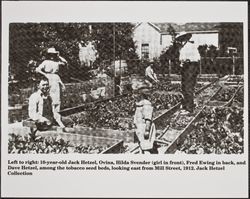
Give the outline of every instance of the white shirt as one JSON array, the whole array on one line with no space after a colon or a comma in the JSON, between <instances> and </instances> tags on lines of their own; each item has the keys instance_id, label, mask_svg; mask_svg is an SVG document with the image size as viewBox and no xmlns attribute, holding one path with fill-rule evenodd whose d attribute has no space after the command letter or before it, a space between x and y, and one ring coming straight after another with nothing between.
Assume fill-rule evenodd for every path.
<instances>
[{"instance_id":1,"label":"white shirt","mask_svg":"<svg viewBox=\"0 0 250 199\"><path fill-rule=\"evenodd\" d=\"M145 76L148 77L149 77L154 80L157 80L157 77L153 70L151 66L148 66L145 71Z\"/></svg>"},{"instance_id":2,"label":"white shirt","mask_svg":"<svg viewBox=\"0 0 250 199\"><path fill-rule=\"evenodd\" d=\"M36 70L38 71L43 69L45 71L43 72L50 73L57 73L59 70L59 62L58 62L51 60L44 60L37 68Z\"/></svg>"},{"instance_id":3,"label":"white shirt","mask_svg":"<svg viewBox=\"0 0 250 199\"><path fill-rule=\"evenodd\" d=\"M62 61L65 65L67 62L63 57L59 56L59 58L61 61L45 60L36 68L36 71L44 70L44 72L49 73L58 73L59 69L59 65L62 64Z\"/></svg>"},{"instance_id":4,"label":"white shirt","mask_svg":"<svg viewBox=\"0 0 250 199\"><path fill-rule=\"evenodd\" d=\"M192 62L198 62L200 59L200 55L196 45L189 42L188 42L181 48L180 53L180 61L184 61L189 60Z\"/></svg>"},{"instance_id":5,"label":"white shirt","mask_svg":"<svg viewBox=\"0 0 250 199\"><path fill-rule=\"evenodd\" d=\"M39 89L38 91L32 94L29 99L29 105L28 109L29 117L33 120L35 121L40 119L44 117L42 116L43 110L43 99L47 97L43 96L41 91ZM54 112L53 113L54 117L56 121L60 120L61 118L61 117L58 113Z\"/></svg>"}]
</instances>

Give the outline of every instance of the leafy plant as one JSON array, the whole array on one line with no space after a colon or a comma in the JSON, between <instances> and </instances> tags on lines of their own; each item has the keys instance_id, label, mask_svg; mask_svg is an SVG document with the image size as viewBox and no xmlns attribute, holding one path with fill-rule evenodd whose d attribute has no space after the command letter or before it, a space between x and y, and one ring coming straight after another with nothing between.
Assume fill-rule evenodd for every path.
<instances>
[{"instance_id":1,"label":"leafy plant","mask_svg":"<svg viewBox=\"0 0 250 199\"><path fill-rule=\"evenodd\" d=\"M218 154L234 154L243 153L244 151L243 116L243 111L235 107L226 109L224 108L218 108L212 109L208 108L203 111L200 121L194 123L193 127L193 131L189 134L182 145L178 146L178 150L185 153L194 154L209 154L213 153Z\"/></svg>"}]
</instances>

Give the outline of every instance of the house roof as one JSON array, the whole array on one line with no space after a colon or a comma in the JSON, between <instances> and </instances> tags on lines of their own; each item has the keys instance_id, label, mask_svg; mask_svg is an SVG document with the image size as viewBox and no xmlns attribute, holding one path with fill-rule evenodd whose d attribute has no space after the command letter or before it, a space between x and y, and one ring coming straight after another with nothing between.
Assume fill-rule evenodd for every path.
<instances>
[{"instance_id":1,"label":"house roof","mask_svg":"<svg viewBox=\"0 0 250 199\"><path fill-rule=\"evenodd\" d=\"M227 28L233 28L237 27L240 28L238 27L243 28L243 23L234 22L232 23L233 22L229 23L224 22L222 23L221 23L215 26L216 29Z\"/></svg>"},{"instance_id":2,"label":"house roof","mask_svg":"<svg viewBox=\"0 0 250 199\"><path fill-rule=\"evenodd\" d=\"M193 31L191 32L200 31L206 31L217 30L220 23L190 23L180 24L182 25L175 23L150 23L159 28L161 33L168 33L168 29L170 25L173 27L176 32L188 32Z\"/></svg>"},{"instance_id":3,"label":"house roof","mask_svg":"<svg viewBox=\"0 0 250 199\"><path fill-rule=\"evenodd\" d=\"M156 25L150 22L147 22L147 23L159 32L161 32L161 29ZM137 23L134 28L135 29L143 23L142 21L141 23Z\"/></svg>"},{"instance_id":4,"label":"house roof","mask_svg":"<svg viewBox=\"0 0 250 199\"><path fill-rule=\"evenodd\" d=\"M176 32L180 32L180 25L179 25L175 23L152 23L155 24L158 28L159 26L160 31L163 33L169 32L168 31L168 29L170 25L173 27Z\"/></svg>"},{"instance_id":5,"label":"house roof","mask_svg":"<svg viewBox=\"0 0 250 199\"><path fill-rule=\"evenodd\" d=\"M213 30L216 28L214 27L220 24L218 23L186 23L182 28L186 31L206 31Z\"/></svg>"}]
</instances>

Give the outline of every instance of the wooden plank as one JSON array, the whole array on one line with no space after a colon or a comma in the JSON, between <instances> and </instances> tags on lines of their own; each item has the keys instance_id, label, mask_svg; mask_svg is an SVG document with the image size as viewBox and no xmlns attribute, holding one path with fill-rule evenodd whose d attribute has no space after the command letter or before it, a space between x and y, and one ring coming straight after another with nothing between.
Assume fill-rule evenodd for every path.
<instances>
[{"instance_id":1,"label":"wooden plank","mask_svg":"<svg viewBox=\"0 0 250 199\"><path fill-rule=\"evenodd\" d=\"M39 136L46 138L53 138L57 140L62 139L66 142L69 142L71 148L72 147L79 146L81 145L86 146L88 145L93 146L97 146L108 147L113 146L117 143L122 141L121 140L109 138L105 137L91 136L76 134L62 132L62 128L56 127L58 128L53 128L52 130L42 131L37 131L34 135ZM22 127L18 125L19 126L14 126L10 129L9 130L9 134L13 133L17 135L24 136L29 136L30 130L30 128L26 127ZM120 146L121 148L121 145L116 146Z\"/></svg>"},{"instance_id":2,"label":"wooden plank","mask_svg":"<svg viewBox=\"0 0 250 199\"><path fill-rule=\"evenodd\" d=\"M30 119L25 119L27 120L22 121L22 124L24 127L37 128L37 127L34 121ZM52 125L54 126L51 126L50 130L57 130L58 126Z\"/></svg>"},{"instance_id":3,"label":"wooden plank","mask_svg":"<svg viewBox=\"0 0 250 199\"><path fill-rule=\"evenodd\" d=\"M165 121L180 108L181 104L181 102L178 103L174 106L171 108L167 110L157 117L153 119L153 123L154 122L156 127L158 128L156 129L164 129L167 125Z\"/></svg>"},{"instance_id":4,"label":"wooden plank","mask_svg":"<svg viewBox=\"0 0 250 199\"><path fill-rule=\"evenodd\" d=\"M91 102L80 105L75 107L69 108L62 110L59 112L62 116L66 116L76 113L86 110L86 108L90 107L96 104L109 101L110 100L112 100L120 98L128 95L129 94L124 94L122 95L121 95L114 97L98 100Z\"/></svg>"},{"instance_id":5,"label":"wooden plank","mask_svg":"<svg viewBox=\"0 0 250 199\"><path fill-rule=\"evenodd\" d=\"M26 119L28 120L25 120L22 122L23 126L28 127L36 128L36 125L34 121L30 119Z\"/></svg>"},{"instance_id":6,"label":"wooden plank","mask_svg":"<svg viewBox=\"0 0 250 199\"><path fill-rule=\"evenodd\" d=\"M195 94L199 94L200 93L210 86L218 81L218 80L219 79L215 80L201 88L197 91L196 90Z\"/></svg>"},{"instance_id":7,"label":"wooden plank","mask_svg":"<svg viewBox=\"0 0 250 199\"><path fill-rule=\"evenodd\" d=\"M218 93L222 90L222 87L220 87L211 97L209 101L213 100Z\"/></svg>"},{"instance_id":8,"label":"wooden plank","mask_svg":"<svg viewBox=\"0 0 250 199\"><path fill-rule=\"evenodd\" d=\"M224 105L226 107L231 105L234 99L238 92L243 86L238 86L238 87L231 99Z\"/></svg>"},{"instance_id":9,"label":"wooden plank","mask_svg":"<svg viewBox=\"0 0 250 199\"><path fill-rule=\"evenodd\" d=\"M124 144L123 140L120 140L120 141L116 143L110 147L105 150L100 153L102 154L113 154L122 153L123 145Z\"/></svg>"},{"instance_id":10,"label":"wooden plank","mask_svg":"<svg viewBox=\"0 0 250 199\"><path fill-rule=\"evenodd\" d=\"M80 126L75 126L77 127L69 128L65 128L66 132L76 134L92 136L96 136L105 137L122 140L125 142L134 142L134 130L128 130L126 131L109 129L99 128L84 127Z\"/></svg>"},{"instance_id":11,"label":"wooden plank","mask_svg":"<svg viewBox=\"0 0 250 199\"><path fill-rule=\"evenodd\" d=\"M238 82L234 81L236 82L225 82L224 84L228 86L236 86L240 83Z\"/></svg>"},{"instance_id":12,"label":"wooden plank","mask_svg":"<svg viewBox=\"0 0 250 199\"><path fill-rule=\"evenodd\" d=\"M76 134L90 136L95 136L111 138L116 139L121 139L126 142L134 142L134 132L133 130L125 131L108 129L94 128L77 126L76 127L70 128L66 127L64 131L66 133ZM23 126L25 127L36 128L36 125L34 121L28 119L23 121ZM52 131L52 130L56 131L58 128L57 126L53 126L48 130Z\"/></svg>"},{"instance_id":13,"label":"wooden plank","mask_svg":"<svg viewBox=\"0 0 250 199\"><path fill-rule=\"evenodd\" d=\"M176 137L174 141L168 146L165 152L165 154L168 153L172 154L176 151L177 147L177 146L181 145L184 141L186 137L193 129L193 123L197 121L200 117L201 113L204 108L205 107L203 107L190 122L180 134L180 135Z\"/></svg>"},{"instance_id":14,"label":"wooden plank","mask_svg":"<svg viewBox=\"0 0 250 199\"><path fill-rule=\"evenodd\" d=\"M76 134L66 133L55 131L37 131L36 135L43 137L52 137L58 139L62 139L67 142L67 141L69 142L71 146L88 145L103 146L112 145L116 143L121 140L103 137L91 136Z\"/></svg>"},{"instance_id":15,"label":"wooden plank","mask_svg":"<svg viewBox=\"0 0 250 199\"><path fill-rule=\"evenodd\" d=\"M119 130L108 129L100 128L94 128L77 126L72 128L66 127L64 130L65 133L77 134L81 135L94 136L106 137L116 139L121 139L125 142L134 142L134 130L123 131ZM24 120L22 123L24 127L36 128L36 126L35 122L30 119L26 119L28 120ZM56 131L58 128L57 126L52 126L50 130L49 128L50 132L52 130Z\"/></svg>"},{"instance_id":16,"label":"wooden plank","mask_svg":"<svg viewBox=\"0 0 250 199\"><path fill-rule=\"evenodd\" d=\"M218 92L215 93L207 105L210 106L222 106L226 107L224 106L229 106L232 102L237 93L241 87L242 86L225 86L228 87L233 87L233 88L237 87L236 91L235 92L229 100L224 102L224 101L213 100L216 96L223 88L222 86L218 91Z\"/></svg>"},{"instance_id":17,"label":"wooden plank","mask_svg":"<svg viewBox=\"0 0 250 199\"><path fill-rule=\"evenodd\" d=\"M71 77L71 79L81 83L85 83L85 81L75 78Z\"/></svg>"},{"instance_id":18,"label":"wooden plank","mask_svg":"<svg viewBox=\"0 0 250 199\"><path fill-rule=\"evenodd\" d=\"M228 103L226 102L221 101L217 101L213 100L215 101L208 101L210 102L206 105L209 106L224 106Z\"/></svg>"}]
</instances>

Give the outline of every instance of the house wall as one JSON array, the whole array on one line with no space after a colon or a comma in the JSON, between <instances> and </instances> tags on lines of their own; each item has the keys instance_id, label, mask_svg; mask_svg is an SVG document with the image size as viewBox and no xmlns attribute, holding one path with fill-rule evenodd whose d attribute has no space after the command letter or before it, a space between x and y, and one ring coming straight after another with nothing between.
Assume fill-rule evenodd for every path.
<instances>
[{"instance_id":1,"label":"house wall","mask_svg":"<svg viewBox=\"0 0 250 199\"><path fill-rule=\"evenodd\" d=\"M218 47L218 43L219 39L218 37L218 33L193 33L192 36L191 41L194 41L194 44L190 45L187 45L186 51L192 52L189 54L192 54L191 57L196 55L198 50L198 48L200 45L204 45L207 44L208 46L213 45L217 47Z\"/></svg>"},{"instance_id":2,"label":"house wall","mask_svg":"<svg viewBox=\"0 0 250 199\"><path fill-rule=\"evenodd\" d=\"M196 49L201 45L207 44L208 46L213 45L217 47L219 47L219 33L217 32L208 32L210 33L202 32L195 32L191 34L193 35L192 36L191 40L194 41L194 45L192 45L192 49ZM162 50L166 49L167 48L171 45L172 45L172 37L169 35L164 34L163 36L162 34Z\"/></svg>"},{"instance_id":3,"label":"house wall","mask_svg":"<svg viewBox=\"0 0 250 199\"><path fill-rule=\"evenodd\" d=\"M144 43L148 43L149 45L149 59L151 60L155 57L159 57L163 51L171 45L172 45L172 36L167 34L161 34L158 29L154 27L149 23L141 23L134 29L134 33L133 38L136 44L136 51L139 57L142 58L142 44ZM191 40L195 41L194 42L195 48L197 49L199 45L202 45L207 44L208 46L213 45L217 47L219 47L219 32L215 31L197 31L193 32L189 32L193 34Z\"/></svg>"},{"instance_id":4,"label":"house wall","mask_svg":"<svg viewBox=\"0 0 250 199\"><path fill-rule=\"evenodd\" d=\"M143 42L144 44L148 43L149 45L149 59L151 60L155 57L159 57L161 51L160 38L160 32L155 28L148 23L141 23L141 24L137 26L134 30L133 40L135 41L136 47L136 51L139 57L141 58L142 54L141 50Z\"/></svg>"},{"instance_id":5,"label":"house wall","mask_svg":"<svg viewBox=\"0 0 250 199\"><path fill-rule=\"evenodd\" d=\"M161 50L168 48L172 43L172 36L170 35L164 34L161 36L162 38Z\"/></svg>"},{"instance_id":6,"label":"house wall","mask_svg":"<svg viewBox=\"0 0 250 199\"><path fill-rule=\"evenodd\" d=\"M219 39L219 34L217 33L193 33L191 40L195 42L194 43L197 47L197 49L199 45L202 45L207 44L208 46L213 45L217 47L218 47Z\"/></svg>"}]
</instances>

